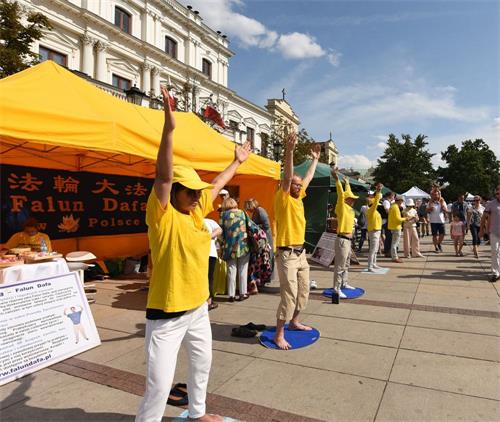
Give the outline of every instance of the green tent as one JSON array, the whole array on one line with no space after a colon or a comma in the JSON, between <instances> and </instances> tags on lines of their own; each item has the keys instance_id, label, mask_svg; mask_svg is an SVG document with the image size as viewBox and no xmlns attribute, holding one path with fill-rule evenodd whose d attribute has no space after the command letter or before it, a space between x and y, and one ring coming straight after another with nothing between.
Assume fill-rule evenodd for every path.
<instances>
[{"instance_id":1,"label":"green tent","mask_svg":"<svg viewBox=\"0 0 500 422\"><path fill-rule=\"evenodd\" d=\"M307 195L304 200L304 204L306 220L306 247L309 253L314 248L322 234L326 230L327 214L328 204L336 205L336 195L335 180L331 177L329 165L322 163L318 163L314 176L307 190ZM362 183L355 179L348 177L351 188L354 193L360 197L355 203L354 208L358 211L365 202L367 193L370 188L369 184ZM307 160L294 168L294 172L302 177L304 176L311 163L311 160Z\"/></svg>"}]
</instances>

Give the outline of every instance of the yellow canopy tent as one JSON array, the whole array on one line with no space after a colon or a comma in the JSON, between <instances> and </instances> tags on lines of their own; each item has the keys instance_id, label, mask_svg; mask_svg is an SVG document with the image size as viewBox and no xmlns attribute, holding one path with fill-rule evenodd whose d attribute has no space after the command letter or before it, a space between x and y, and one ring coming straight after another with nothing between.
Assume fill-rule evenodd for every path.
<instances>
[{"instance_id":1,"label":"yellow canopy tent","mask_svg":"<svg viewBox=\"0 0 500 422\"><path fill-rule=\"evenodd\" d=\"M0 80L0 163L64 170L86 171L100 173L148 177L153 177L155 161L163 124L163 112L134 105L114 97L51 61L47 61L10 77ZM234 155L234 144L202 122L198 117L191 113L175 113L177 124L174 136L174 163L193 166L205 180L209 181L229 164ZM272 213L272 197L277 185L280 169L277 163L253 154L241 167L231 184L239 186L240 200L253 197ZM55 250L63 252L77 249L90 250L100 257L126 256L142 253L148 249L146 233L128 235L96 236L58 240L53 241Z\"/></svg>"}]
</instances>

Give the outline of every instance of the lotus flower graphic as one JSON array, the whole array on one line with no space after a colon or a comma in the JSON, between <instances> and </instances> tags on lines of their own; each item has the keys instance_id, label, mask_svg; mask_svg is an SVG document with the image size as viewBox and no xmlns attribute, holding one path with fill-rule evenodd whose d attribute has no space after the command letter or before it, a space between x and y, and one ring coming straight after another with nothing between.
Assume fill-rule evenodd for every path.
<instances>
[{"instance_id":1,"label":"lotus flower graphic","mask_svg":"<svg viewBox=\"0 0 500 422\"><path fill-rule=\"evenodd\" d=\"M58 224L58 228L59 228L61 232L65 232L70 233L76 232L79 228L79 222L80 218L74 218L72 214L71 215L62 217L62 223Z\"/></svg>"}]
</instances>

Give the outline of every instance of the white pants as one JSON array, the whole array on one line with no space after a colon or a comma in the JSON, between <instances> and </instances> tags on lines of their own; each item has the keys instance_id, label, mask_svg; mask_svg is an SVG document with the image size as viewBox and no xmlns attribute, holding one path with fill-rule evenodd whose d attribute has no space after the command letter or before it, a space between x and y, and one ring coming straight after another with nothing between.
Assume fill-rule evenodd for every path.
<instances>
[{"instance_id":1,"label":"white pants","mask_svg":"<svg viewBox=\"0 0 500 422\"><path fill-rule=\"evenodd\" d=\"M207 302L199 307L186 313L179 317L171 319L147 320L146 325L146 356L147 362L146 391L135 420L137 422L158 422L162 419L174 377L178 352L182 343L186 346L188 357L188 375L187 386L189 401L188 409L190 418L198 418L204 416L206 411L205 405L207 388L212 357L212 337Z\"/></svg>"},{"instance_id":2,"label":"white pants","mask_svg":"<svg viewBox=\"0 0 500 422\"><path fill-rule=\"evenodd\" d=\"M351 241L337 236L335 240L335 250L334 265L333 288L338 292L348 281L348 272L350 264L351 248Z\"/></svg>"},{"instance_id":3,"label":"white pants","mask_svg":"<svg viewBox=\"0 0 500 422\"><path fill-rule=\"evenodd\" d=\"M380 247L379 242L380 242L381 230L374 230L376 231L372 231L368 232L369 242L368 268L368 269L372 269L377 262L377 254Z\"/></svg>"},{"instance_id":4,"label":"white pants","mask_svg":"<svg viewBox=\"0 0 500 422\"><path fill-rule=\"evenodd\" d=\"M248 254L242 257L234 259L227 260L227 271L228 293L229 297L234 297L236 289L236 280L237 274L239 281L239 294L242 295L247 294L248 269L250 254Z\"/></svg>"},{"instance_id":5,"label":"white pants","mask_svg":"<svg viewBox=\"0 0 500 422\"><path fill-rule=\"evenodd\" d=\"M491 248L491 267L493 275L498 276L500 275L500 236L490 232L489 236Z\"/></svg>"},{"instance_id":6,"label":"white pants","mask_svg":"<svg viewBox=\"0 0 500 422\"><path fill-rule=\"evenodd\" d=\"M391 233L392 233L391 250L391 258L394 260L398 259L398 247L400 242L401 236L401 230L392 230Z\"/></svg>"}]
</instances>

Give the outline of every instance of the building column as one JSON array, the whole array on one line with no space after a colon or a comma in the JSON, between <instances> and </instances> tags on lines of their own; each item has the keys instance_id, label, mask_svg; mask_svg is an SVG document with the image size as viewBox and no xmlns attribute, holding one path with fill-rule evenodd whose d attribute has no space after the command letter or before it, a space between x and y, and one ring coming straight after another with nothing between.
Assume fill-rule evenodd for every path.
<instances>
[{"instance_id":1,"label":"building column","mask_svg":"<svg viewBox=\"0 0 500 422\"><path fill-rule=\"evenodd\" d=\"M108 83L110 82L107 79L107 73L106 56L107 44L101 41L97 41L95 44L97 54L96 61L96 67L95 78L100 81Z\"/></svg>"},{"instance_id":2,"label":"building column","mask_svg":"<svg viewBox=\"0 0 500 422\"><path fill-rule=\"evenodd\" d=\"M152 88L151 85L151 65L145 63L141 65L142 77L142 83L141 87L143 92L147 94L148 96Z\"/></svg>"},{"instance_id":3,"label":"building column","mask_svg":"<svg viewBox=\"0 0 500 422\"><path fill-rule=\"evenodd\" d=\"M151 70L152 76L152 81L150 85L150 90L152 93L152 95L160 95L161 91L160 88L160 70L156 67L152 66Z\"/></svg>"},{"instance_id":4,"label":"building column","mask_svg":"<svg viewBox=\"0 0 500 422\"><path fill-rule=\"evenodd\" d=\"M81 36L82 47L81 71L85 73L92 78L94 77L94 62L93 45L95 41L93 38L89 37L87 33Z\"/></svg>"}]
</instances>

